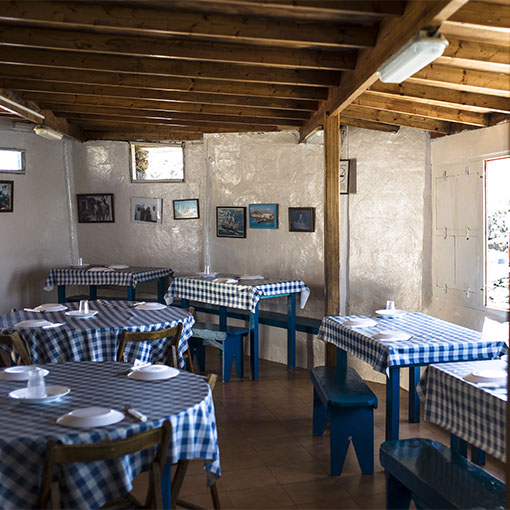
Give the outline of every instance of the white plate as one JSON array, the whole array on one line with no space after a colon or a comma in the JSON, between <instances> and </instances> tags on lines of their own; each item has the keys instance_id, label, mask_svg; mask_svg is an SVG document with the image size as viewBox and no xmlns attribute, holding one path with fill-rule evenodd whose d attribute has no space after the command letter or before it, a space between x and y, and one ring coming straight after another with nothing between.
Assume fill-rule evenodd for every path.
<instances>
[{"instance_id":1,"label":"white plate","mask_svg":"<svg viewBox=\"0 0 510 510\"><path fill-rule=\"evenodd\" d=\"M148 365L134 370L128 374L128 377L134 379L150 381L157 380L164 380L169 379L175 377L179 374L178 370L172 367L165 365Z\"/></svg>"},{"instance_id":2,"label":"white plate","mask_svg":"<svg viewBox=\"0 0 510 510\"><path fill-rule=\"evenodd\" d=\"M87 313L80 312L79 310L73 310L65 312L65 315L71 316L71 317L79 319L88 319L94 317L99 312L96 310L90 311Z\"/></svg>"},{"instance_id":3,"label":"white plate","mask_svg":"<svg viewBox=\"0 0 510 510\"><path fill-rule=\"evenodd\" d=\"M360 328L373 327L378 325L377 321L367 318L352 318L354 319L350 319L343 323L343 325L355 328L359 327Z\"/></svg>"},{"instance_id":4,"label":"white plate","mask_svg":"<svg viewBox=\"0 0 510 510\"><path fill-rule=\"evenodd\" d=\"M27 381L29 377L28 375L30 371L37 369L43 373L43 377L50 373L48 370L36 367L35 365L25 365L23 366L15 366L6 368L0 372L0 379L4 380L17 381Z\"/></svg>"},{"instance_id":5,"label":"white plate","mask_svg":"<svg viewBox=\"0 0 510 510\"><path fill-rule=\"evenodd\" d=\"M233 284L238 283L238 280L233 278L221 277L213 279L216 282L222 283L226 283Z\"/></svg>"},{"instance_id":6,"label":"white plate","mask_svg":"<svg viewBox=\"0 0 510 510\"><path fill-rule=\"evenodd\" d=\"M113 269L126 269L130 267L127 265L115 264L111 264L113 265L109 265L108 268Z\"/></svg>"},{"instance_id":7,"label":"white plate","mask_svg":"<svg viewBox=\"0 0 510 510\"><path fill-rule=\"evenodd\" d=\"M166 305L162 304L163 303L151 302L147 302L149 303L140 304L134 307L137 310L161 310L166 308Z\"/></svg>"},{"instance_id":8,"label":"white plate","mask_svg":"<svg viewBox=\"0 0 510 510\"><path fill-rule=\"evenodd\" d=\"M66 395L70 392L70 388L64 386L56 385L47 385L46 388L47 396L45 397L29 398L26 396L27 392L27 388L23 388L9 392L9 397L24 403L30 404L47 403L55 401Z\"/></svg>"},{"instance_id":9,"label":"white plate","mask_svg":"<svg viewBox=\"0 0 510 510\"><path fill-rule=\"evenodd\" d=\"M240 277L240 280L255 280L264 279L264 276L258 275L244 275Z\"/></svg>"},{"instance_id":10,"label":"white plate","mask_svg":"<svg viewBox=\"0 0 510 510\"><path fill-rule=\"evenodd\" d=\"M67 305L52 303L48 303L50 304L45 304L39 305L39 306L35 308L43 312L55 312L64 311L68 309Z\"/></svg>"},{"instance_id":11,"label":"white plate","mask_svg":"<svg viewBox=\"0 0 510 510\"><path fill-rule=\"evenodd\" d=\"M36 328L41 327L48 326L52 324L50 321L44 320L26 320L15 324L14 326L16 327L25 328Z\"/></svg>"},{"instance_id":12,"label":"white plate","mask_svg":"<svg viewBox=\"0 0 510 510\"><path fill-rule=\"evenodd\" d=\"M478 370L466 375L464 378L470 382L481 383L491 383L504 382L507 378L507 371L500 369L486 369L484 370Z\"/></svg>"},{"instance_id":13,"label":"white plate","mask_svg":"<svg viewBox=\"0 0 510 510\"><path fill-rule=\"evenodd\" d=\"M199 276L207 278L215 278L217 275L217 273L210 273L201 272L197 273Z\"/></svg>"},{"instance_id":14,"label":"white plate","mask_svg":"<svg viewBox=\"0 0 510 510\"><path fill-rule=\"evenodd\" d=\"M407 340L413 336L409 334L402 331L390 330L383 330L373 335L373 339L374 338L381 340Z\"/></svg>"},{"instance_id":15,"label":"white plate","mask_svg":"<svg viewBox=\"0 0 510 510\"><path fill-rule=\"evenodd\" d=\"M397 317L403 315L407 313L405 310L397 310L399 309L392 310L382 309L380 310L376 310L375 313L379 316L385 318L392 318Z\"/></svg>"},{"instance_id":16,"label":"white plate","mask_svg":"<svg viewBox=\"0 0 510 510\"><path fill-rule=\"evenodd\" d=\"M117 423L124 419L124 414L114 409L99 407L89 407L74 410L60 417L56 420L58 424L73 427L85 427L85 428L106 426Z\"/></svg>"}]
</instances>

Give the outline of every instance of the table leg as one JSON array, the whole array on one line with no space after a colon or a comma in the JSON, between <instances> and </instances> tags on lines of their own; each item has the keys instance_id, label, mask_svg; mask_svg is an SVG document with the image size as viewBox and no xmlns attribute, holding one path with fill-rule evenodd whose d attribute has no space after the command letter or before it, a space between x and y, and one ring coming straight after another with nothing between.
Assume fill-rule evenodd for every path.
<instances>
[{"instance_id":1,"label":"table leg","mask_svg":"<svg viewBox=\"0 0 510 510\"><path fill-rule=\"evenodd\" d=\"M451 450L465 457L467 457L467 442L464 440L453 434L450 434L450 446Z\"/></svg>"},{"instance_id":2,"label":"table leg","mask_svg":"<svg viewBox=\"0 0 510 510\"><path fill-rule=\"evenodd\" d=\"M386 440L399 439L399 411L400 389L400 372L399 367L389 367L389 374L387 378L386 387Z\"/></svg>"},{"instance_id":3,"label":"table leg","mask_svg":"<svg viewBox=\"0 0 510 510\"><path fill-rule=\"evenodd\" d=\"M164 466L162 475L161 476L161 481L162 501L164 510L171 510L171 462L166 462Z\"/></svg>"},{"instance_id":4,"label":"table leg","mask_svg":"<svg viewBox=\"0 0 510 510\"><path fill-rule=\"evenodd\" d=\"M181 308L186 309L188 309L190 306L190 300L188 299L182 298L181 301Z\"/></svg>"},{"instance_id":5,"label":"table leg","mask_svg":"<svg viewBox=\"0 0 510 510\"><path fill-rule=\"evenodd\" d=\"M224 306L220 306L219 309L219 323L221 327L226 327L227 325L227 308Z\"/></svg>"},{"instance_id":6,"label":"table leg","mask_svg":"<svg viewBox=\"0 0 510 510\"><path fill-rule=\"evenodd\" d=\"M474 464L481 465L479 466L485 465L486 461L486 457L484 451L472 445L471 446L471 460Z\"/></svg>"},{"instance_id":7,"label":"table leg","mask_svg":"<svg viewBox=\"0 0 510 510\"><path fill-rule=\"evenodd\" d=\"M420 404L418 395L416 389L418 383L420 378L420 369L419 365L414 367L409 367L409 413L408 418L410 423L420 423Z\"/></svg>"},{"instance_id":8,"label":"table leg","mask_svg":"<svg viewBox=\"0 0 510 510\"><path fill-rule=\"evenodd\" d=\"M158 289L158 302L163 303L161 304L166 304L164 299L165 291L165 287L166 277L163 277L159 278L157 283Z\"/></svg>"},{"instance_id":9,"label":"table leg","mask_svg":"<svg viewBox=\"0 0 510 510\"><path fill-rule=\"evenodd\" d=\"M347 369L347 352L337 346L336 353L337 368L341 373L345 373Z\"/></svg>"},{"instance_id":10,"label":"table leg","mask_svg":"<svg viewBox=\"0 0 510 510\"><path fill-rule=\"evenodd\" d=\"M287 305L287 361L289 370L295 370L296 358L296 293L292 293L288 296Z\"/></svg>"},{"instance_id":11,"label":"table leg","mask_svg":"<svg viewBox=\"0 0 510 510\"><path fill-rule=\"evenodd\" d=\"M257 305L254 312L250 312L250 355L251 377L254 380L258 379L259 375L259 347L258 342L259 338L258 323L258 314L259 310Z\"/></svg>"},{"instance_id":12,"label":"table leg","mask_svg":"<svg viewBox=\"0 0 510 510\"><path fill-rule=\"evenodd\" d=\"M136 301L136 296L135 298L136 292L135 287L128 286L128 300L131 301Z\"/></svg>"},{"instance_id":13,"label":"table leg","mask_svg":"<svg viewBox=\"0 0 510 510\"><path fill-rule=\"evenodd\" d=\"M66 302L66 298L65 293L66 295L65 289L65 285L58 285L57 290L58 288L58 303L62 304Z\"/></svg>"},{"instance_id":14,"label":"table leg","mask_svg":"<svg viewBox=\"0 0 510 510\"><path fill-rule=\"evenodd\" d=\"M92 300L96 300L97 298L97 286L95 285L90 285L89 288L89 299Z\"/></svg>"}]
</instances>

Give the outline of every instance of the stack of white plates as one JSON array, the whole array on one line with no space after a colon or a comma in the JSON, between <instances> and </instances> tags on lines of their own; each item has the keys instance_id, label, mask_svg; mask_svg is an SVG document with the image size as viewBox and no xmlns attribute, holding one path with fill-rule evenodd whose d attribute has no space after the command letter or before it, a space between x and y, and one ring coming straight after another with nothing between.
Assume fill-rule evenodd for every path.
<instances>
[{"instance_id":1,"label":"stack of white plates","mask_svg":"<svg viewBox=\"0 0 510 510\"><path fill-rule=\"evenodd\" d=\"M350 319L343 323L343 325L348 326L354 328L365 328L377 326L378 322L374 320L369 318L359 317L355 317Z\"/></svg>"},{"instance_id":2,"label":"stack of white plates","mask_svg":"<svg viewBox=\"0 0 510 510\"><path fill-rule=\"evenodd\" d=\"M129 378L147 381L166 380L175 377L179 374L178 370L172 367L165 365L148 365L138 368L134 368L128 375Z\"/></svg>"},{"instance_id":3,"label":"stack of white plates","mask_svg":"<svg viewBox=\"0 0 510 510\"><path fill-rule=\"evenodd\" d=\"M130 267L127 265L117 264L113 264L108 266L109 269L115 269L119 270L122 269L126 269Z\"/></svg>"},{"instance_id":4,"label":"stack of white plates","mask_svg":"<svg viewBox=\"0 0 510 510\"><path fill-rule=\"evenodd\" d=\"M68 307L66 305L54 303L50 303L46 304L43 304L36 307L35 310L42 312L58 312L67 310Z\"/></svg>"},{"instance_id":5,"label":"stack of white plates","mask_svg":"<svg viewBox=\"0 0 510 510\"><path fill-rule=\"evenodd\" d=\"M490 369L478 370L466 375L463 379L476 383L487 383L504 384L507 379L507 372L502 369L494 368L496 369Z\"/></svg>"},{"instance_id":6,"label":"stack of white plates","mask_svg":"<svg viewBox=\"0 0 510 510\"><path fill-rule=\"evenodd\" d=\"M242 280L255 280L264 279L264 276L258 275L244 275L239 278Z\"/></svg>"},{"instance_id":7,"label":"stack of white plates","mask_svg":"<svg viewBox=\"0 0 510 510\"><path fill-rule=\"evenodd\" d=\"M15 366L6 368L0 372L0 379L4 380L15 381L27 381L29 377L28 373L36 369L42 372L43 376L49 375L49 371L45 369L39 368L33 365L26 365L22 366Z\"/></svg>"},{"instance_id":8,"label":"stack of white plates","mask_svg":"<svg viewBox=\"0 0 510 510\"><path fill-rule=\"evenodd\" d=\"M133 307L137 310L161 310L166 308L166 305L156 302L145 302L147 303L142 303L135 306Z\"/></svg>"},{"instance_id":9,"label":"stack of white plates","mask_svg":"<svg viewBox=\"0 0 510 510\"><path fill-rule=\"evenodd\" d=\"M85 313L78 310L73 310L65 312L65 314L73 318L82 319L89 319L97 315L98 311L96 310L90 310L89 312Z\"/></svg>"},{"instance_id":10,"label":"stack of white plates","mask_svg":"<svg viewBox=\"0 0 510 510\"><path fill-rule=\"evenodd\" d=\"M23 388L9 392L9 397L23 403L30 404L39 404L53 402L59 399L70 392L70 388L64 386L56 385L46 385L46 396L42 397L27 397L27 388Z\"/></svg>"},{"instance_id":11,"label":"stack of white plates","mask_svg":"<svg viewBox=\"0 0 510 510\"><path fill-rule=\"evenodd\" d=\"M408 340L413 336L403 331L391 330L381 330L372 337L381 340L390 341L403 340Z\"/></svg>"},{"instance_id":12,"label":"stack of white plates","mask_svg":"<svg viewBox=\"0 0 510 510\"><path fill-rule=\"evenodd\" d=\"M401 316L407 313L405 310L399 310L395 309L391 310L387 309L382 309L380 310L376 310L375 313L379 316L383 318L393 318Z\"/></svg>"},{"instance_id":13,"label":"stack of white plates","mask_svg":"<svg viewBox=\"0 0 510 510\"><path fill-rule=\"evenodd\" d=\"M214 279L215 282L223 283L227 283L232 284L238 283L238 280L233 278L223 277L219 277Z\"/></svg>"},{"instance_id":14,"label":"stack of white plates","mask_svg":"<svg viewBox=\"0 0 510 510\"><path fill-rule=\"evenodd\" d=\"M73 427L88 428L92 428L111 425L119 422L125 418L124 414L114 409L99 407L89 407L74 410L60 417L56 420L58 424Z\"/></svg>"}]
</instances>

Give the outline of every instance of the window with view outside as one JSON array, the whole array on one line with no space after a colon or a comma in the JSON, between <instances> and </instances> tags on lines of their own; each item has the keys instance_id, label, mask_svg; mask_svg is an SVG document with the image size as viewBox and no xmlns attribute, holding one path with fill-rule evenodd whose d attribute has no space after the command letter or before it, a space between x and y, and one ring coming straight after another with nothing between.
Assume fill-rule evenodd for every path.
<instances>
[{"instance_id":1,"label":"window with view outside","mask_svg":"<svg viewBox=\"0 0 510 510\"><path fill-rule=\"evenodd\" d=\"M485 161L485 198L486 242L485 246L486 274L486 285L485 304L490 307L509 310L509 263L510 187L510 157L489 160Z\"/></svg>"},{"instance_id":2,"label":"window with view outside","mask_svg":"<svg viewBox=\"0 0 510 510\"><path fill-rule=\"evenodd\" d=\"M184 181L184 160L183 147L179 145L156 146L135 144L131 144L132 162L132 180L135 182L160 181Z\"/></svg>"},{"instance_id":3,"label":"window with view outside","mask_svg":"<svg viewBox=\"0 0 510 510\"><path fill-rule=\"evenodd\" d=\"M0 172L13 173L23 173L25 170L25 151L17 149L5 149L1 148L0 151Z\"/></svg>"}]
</instances>

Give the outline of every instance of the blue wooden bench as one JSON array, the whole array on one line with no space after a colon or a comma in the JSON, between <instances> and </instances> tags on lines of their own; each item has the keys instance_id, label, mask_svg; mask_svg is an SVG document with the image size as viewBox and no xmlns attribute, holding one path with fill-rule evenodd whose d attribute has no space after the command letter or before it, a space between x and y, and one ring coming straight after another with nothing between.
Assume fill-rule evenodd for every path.
<instances>
[{"instance_id":1,"label":"blue wooden bench","mask_svg":"<svg viewBox=\"0 0 510 510\"><path fill-rule=\"evenodd\" d=\"M373 409L377 407L377 397L353 368L341 370L334 366L321 366L311 369L311 377L314 387L313 416L313 435L322 435L329 420L330 422L330 474L334 476L341 474L351 438L363 474L372 474L374 470L374 430Z\"/></svg>"},{"instance_id":2,"label":"blue wooden bench","mask_svg":"<svg viewBox=\"0 0 510 510\"><path fill-rule=\"evenodd\" d=\"M386 489L387 509L408 509L412 498L418 508L443 509L463 508L504 509L505 487L504 483L451 449L436 441L420 438L418 439L392 440L384 442L380 448L380 461L386 472Z\"/></svg>"},{"instance_id":3,"label":"blue wooden bench","mask_svg":"<svg viewBox=\"0 0 510 510\"><path fill-rule=\"evenodd\" d=\"M198 369L203 372L205 368L206 355L205 346L210 345L222 350L222 378L224 382L229 382L232 368L235 361L236 372L238 377L242 379L244 370L243 363L243 337L249 333L249 329L245 328L230 326L221 326L216 324L196 322L192 328L192 336L188 341L189 346L192 359L196 357Z\"/></svg>"}]
</instances>

